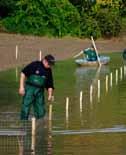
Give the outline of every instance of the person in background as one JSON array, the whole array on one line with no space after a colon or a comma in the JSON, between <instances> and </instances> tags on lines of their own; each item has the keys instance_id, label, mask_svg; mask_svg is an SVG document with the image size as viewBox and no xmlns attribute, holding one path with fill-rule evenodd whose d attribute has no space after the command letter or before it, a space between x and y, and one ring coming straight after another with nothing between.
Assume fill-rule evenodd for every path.
<instances>
[{"instance_id":1,"label":"person in background","mask_svg":"<svg viewBox=\"0 0 126 155\"><path fill-rule=\"evenodd\" d=\"M31 106L33 106L34 114L37 120L38 119L43 118L46 112L45 107L44 93L44 89L46 88L48 92L48 100L51 101L52 99L53 92L54 88L52 71L52 67L55 63L55 59L51 54L47 55L40 61L36 61L32 62L23 68L21 72L20 79L19 93L22 97L23 95L23 101L21 109L21 120L28 120L29 115Z\"/></svg>"},{"instance_id":2,"label":"person in background","mask_svg":"<svg viewBox=\"0 0 126 155\"><path fill-rule=\"evenodd\" d=\"M83 50L78 54L73 57L75 58L81 55L84 55L84 60L85 58L85 54L86 56L87 61L97 61L97 57L96 52L93 46L92 44L90 48L85 48L87 49Z\"/></svg>"},{"instance_id":3,"label":"person in background","mask_svg":"<svg viewBox=\"0 0 126 155\"><path fill-rule=\"evenodd\" d=\"M84 50L83 53L84 54L86 55L86 59L89 61L97 61L97 57L96 52L93 46L91 46L91 47Z\"/></svg>"}]
</instances>

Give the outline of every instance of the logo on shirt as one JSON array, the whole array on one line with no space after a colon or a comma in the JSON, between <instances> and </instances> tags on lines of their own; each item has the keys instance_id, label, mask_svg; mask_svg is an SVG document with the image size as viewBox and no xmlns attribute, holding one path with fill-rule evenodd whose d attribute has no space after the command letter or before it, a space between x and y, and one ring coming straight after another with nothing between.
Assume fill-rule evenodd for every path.
<instances>
[{"instance_id":1,"label":"logo on shirt","mask_svg":"<svg viewBox=\"0 0 126 155\"><path fill-rule=\"evenodd\" d=\"M37 71L34 73L39 74L40 73L39 70L35 70Z\"/></svg>"}]
</instances>

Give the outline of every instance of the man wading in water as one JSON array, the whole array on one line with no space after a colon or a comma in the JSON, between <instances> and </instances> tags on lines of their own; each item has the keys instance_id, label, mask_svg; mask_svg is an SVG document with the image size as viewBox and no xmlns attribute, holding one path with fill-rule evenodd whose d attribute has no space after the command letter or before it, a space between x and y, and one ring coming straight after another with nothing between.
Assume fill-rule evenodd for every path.
<instances>
[{"instance_id":1,"label":"man wading in water","mask_svg":"<svg viewBox=\"0 0 126 155\"><path fill-rule=\"evenodd\" d=\"M20 78L19 94L22 96L23 96L23 101L21 109L21 120L28 120L29 115L31 106L33 106L34 114L37 120L43 117L44 117L46 111L45 110L44 92L44 88L46 88L48 92L48 99L49 101L52 100L53 89L54 89L52 72L51 67L52 66L53 66L55 62L55 59L51 54L47 55L41 60L43 61L35 61L29 64L22 70Z\"/></svg>"}]
</instances>

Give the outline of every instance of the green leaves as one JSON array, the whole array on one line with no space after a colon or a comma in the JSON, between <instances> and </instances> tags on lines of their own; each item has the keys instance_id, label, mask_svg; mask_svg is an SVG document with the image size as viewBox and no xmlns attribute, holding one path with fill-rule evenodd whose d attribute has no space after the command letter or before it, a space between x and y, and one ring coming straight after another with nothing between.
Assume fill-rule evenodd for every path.
<instances>
[{"instance_id":1,"label":"green leaves","mask_svg":"<svg viewBox=\"0 0 126 155\"><path fill-rule=\"evenodd\" d=\"M125 0L113 0L113 4L109 3L103 5L96 2L96 0L7 0L4 4L4 0L0 0L0 7L4 5L10 7L14 5L10 5L15 2L16 9L13 8L13 11L4 19L2 23L8 32L16 32L25 34L42 35L56 36L61 37L69 35L71 36L88 37L92 35L96 38L101 37L106 37L118 36L120 32L121 26L126 24L122 24L122 21L126 21L121 17L125 18L126 14L125 13Z\"/></svg>"},{"instance_id":2,"label":"green leaves","mask_svg":"<svg viewBox=\"0 0 126 155\"><path fill-rule=\"evenodd\" d=\"M11 15L15 12L16 9L17 11L17 7L16 4L17 0L0 0L0 18L4 18Z\"/></svg>"},{"instance_id":3,"label":"green leaves","mask_svg":"<svg viewBox=\"0 0 126 155\"><path fill-rule=\"evenodd\" d=\"M96 19L90 16L88 16L84 14L81 19L82 19L81 24L81 36L85 36L87 37L94 36L92 37L97 38L101 37L101 31L99 27L98 23Z\"/></svg>"},{"instance_id":4,"label":"green leaves","mask_svg":"<svg viewBox=\"0 0 126 155\"><path fill-rule=\"evenodd\" d=\"M96 19L97 19L99 26L101 30L102 36L106 37L117 36L118 36L119 33L121 28L121 17L119 15L118 10L117 12L113 10L111 10L108 8L104 9L103 9L98 12L97 15Z\"/></svg>"},{"instance_id":5,"label":"green leaves","mask_svg":"<svg viewBox=\"0 0 126 155\"><path fill-rule=\"evenodd\" d=\"M31 33L37 35L44 35L47 33L45 32L49 32L54 36L64 36L69 34L72 35L77 35L79 31L79 26L80 16L76 8L67 0L44 0L46 1L38 0L39 1L34 0L30 0L28 1L24 0L20 0L18 3L18 7L20 8L16 13L16 15L12 18L16 20L11 20L11 24L15 25L12 29L15 31L21 33L27 33L27 34ZM11 25L9 24L10 22L9 18L7 18L4 23L7 29L11 30ZM14 29L15 26L15 30Z\"/></svg>"}]
</instances>

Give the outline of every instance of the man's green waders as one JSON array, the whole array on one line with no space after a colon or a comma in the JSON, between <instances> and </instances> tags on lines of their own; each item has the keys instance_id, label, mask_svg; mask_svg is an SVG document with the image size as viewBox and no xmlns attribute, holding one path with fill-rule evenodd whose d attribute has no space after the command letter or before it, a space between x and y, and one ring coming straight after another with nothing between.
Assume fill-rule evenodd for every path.
<instances>
[{"instance_id":1,"label":"man's green waders","mask_svg":"<svg viewBox=\"0 0 126 155\"><path fill-rule=\"evenodd\" d=\"M27 120L30 112L31 105L33 105L34 114L37 119L44 117L46 111L45 110L44 92L45 80L45 76L33 75L32 75L26 80L25 91L25 95L23 97L23 101L21 111L21 120Z\"/></svg>"}]
</instances>

